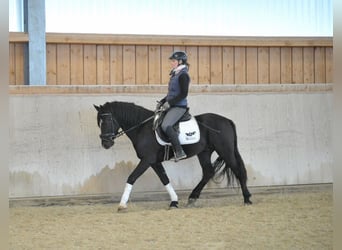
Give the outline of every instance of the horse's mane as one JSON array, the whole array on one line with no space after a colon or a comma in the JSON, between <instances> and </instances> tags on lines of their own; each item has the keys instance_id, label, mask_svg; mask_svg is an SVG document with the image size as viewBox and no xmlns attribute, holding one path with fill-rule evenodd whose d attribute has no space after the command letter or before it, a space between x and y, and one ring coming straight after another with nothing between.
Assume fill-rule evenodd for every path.
<instances>
[{"instance_id":1,"label":"horse's mane","mask_svg":"<svg viewBox=\"0 0 342 250\"><path fill-rule=\"evenodd\" d=\"M122 120L123 122L127 122L135 124L137 124L152 116L154 112L145 108L141 106L135 105L134 103L122 102L115 101L113 102L108 102L103 105L104 110L105 109L109 109L110 112L118 119Z\"/></svg>"}]
</instances>

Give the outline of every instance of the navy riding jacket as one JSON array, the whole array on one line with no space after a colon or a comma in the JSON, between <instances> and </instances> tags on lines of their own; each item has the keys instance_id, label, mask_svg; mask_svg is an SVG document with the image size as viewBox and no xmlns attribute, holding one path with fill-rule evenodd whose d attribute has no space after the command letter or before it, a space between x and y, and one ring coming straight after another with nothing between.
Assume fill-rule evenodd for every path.
<instances>
[{"instance_id":1,"label":"navy riding jacket","mask_svg":"<svg viewBox=\"0 0 342 250\"><path fill-rule=\"evenodd\" d=\"M187 107L187 98L190 79L188 72L188 68L186 67L185 67L176 74L174 72L171 76L168 87L168 93L165 99L170 105L171 106L183 107Z\"/></svg>"}]
</instances>

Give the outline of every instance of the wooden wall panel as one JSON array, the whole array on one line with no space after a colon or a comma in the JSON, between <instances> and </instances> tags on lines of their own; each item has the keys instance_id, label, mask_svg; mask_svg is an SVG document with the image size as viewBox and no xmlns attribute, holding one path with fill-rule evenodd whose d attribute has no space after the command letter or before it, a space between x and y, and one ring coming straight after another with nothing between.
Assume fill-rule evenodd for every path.
<instances>
[{"instance_id":1,"label":"wooden wall panel","mask_svg":"<svg viewBox=\"0 0 342 250\"><path fill-rule=\"evenodd\" d=\"M222 48L220 47L211 47L210 50L210 83L213 84L222 84L223 80L222 63Z\"/></svg>"},{"instance_id":2,"label":"wooden wall panel","mask_svg":"<svg viewBox=\"0 0 342 250\"><path fill-rule=\"evenodd\" d=\"M46 77L48 85L111 84L162 84L166 85L169 80L170 64L168 58L174 50L187 51L192 84L247 84L331 83L333 79L333 53L332 42L326 39L300 38L279 39L273 38L245 39L213 38L209 39L201 37L195 38L173 37L163 38L139 36L134 40L132 36L114 36L118 39L108 39L103 35L87 35L94 40L87 41L83 35L70 35L48 34L47 39L46 55L47 63ZM21 85L25 83L25 75L26 59L28 37L23 34L10 37L9 50L9 73L11 85L17 84ZM176 42L171 43L168 39Z\"/></svg>"},{"instance_id":3,"label":"wooden wall panel","mask_svg":"<svg viewBox=\"0 0 342 250\"><path fill-rule=\"evenodd\" d=\"M290 47L282 47L280 51L281 63L280 61L281 67L281 83L292 83L292 52Z\"/></svg>"},{"instance_id":4,"label":"wooden wall panel","mask_svg":"<svg viewBox=\"0 0 342 250\"><path fill-rule=\"evenodd\" d=\"M325 63L325 48L321 47L315 47L314 52L314 58L315 66L314 70L315 74L315 83L325 83L325 72L326 68Z\"/></svg>"},{"instance_id":5,"label":"wooden wall panel","mask_svg":"<svg viewBox=\"0 0 342 250\"><path fill-rule=\"evenodd\" d=\"M97 70L96 61L97 57L96 53L97 53L96 49L96 45L84 45L83 53L84 55L84 84L87 85L96 84L97 74Z\"/></svg>"},{"instance_id":6,"label":"wooden wall panel","mask_svg":"<svg viewBox=\"0 0 342 250\"><path fill-rule=\"evenodd\" d=\"M222 65L223 71L223 84L234 84L235 80L234 61L234 47L223 47L222 56L222 61L223 67Z\"/></svg>"},{"instance_id":7,"label":"wooden wall panel","mask_svg":"<svg viewBox=\"0 0 342 250\"><path fill-rule=\"evenodd\" d=\"M173 46L173 51L171 53L174 51L185 51L186 49L186 47L184 46ZM171 55L170 53L169 57Z\"/></svg>"},{"instance_id":8,"label":"wooden wall panel","mask_svg":"<svg viewBox=\"0 0 342 250\"><path fill-rule=\"evenodd\" d=\"M71 44L70 47L70 52L71 50L70 57L70 81L71 85L83 85L84 83L84 78L87 74L84 70L84 61L85 63L83 52L83 46L79 44Z\"/></svg>"},{"instance_id":9,"label":"wooden wall panel","mask_svg":"<svg viewBox=\"0 0 342 250\"><path fill-rule=\"evenodd\" d=\"M161 82L161 51L160 46L149 46L149 50L148 65L148 83L151 84L160 84Z\"/></svg>"},{"instance_id":10,"label":"wooden wall panel","mask_svg":"<svg viewBox=\"0 0 342 250\"><path fill-rule=\"evenodd\" d=\"M137 46L136 47L136 80L137 84L148 84L149 72L149 61L148 46L144 45L139 45Z\"/></svg>"},{"instance_id":11,"label":"wooden wall panel","mask_svg":"<svg viewBox=\"0 0 342 250\"><path fill-rule=\"evenodd\" d=\"M246 83L250 84L254 84L258 83L258 52L257 48L253 47L248 47L246 50Z\"/></svg>"},{"instance_id":12,"label":"wooden wall panel","mask_svg":"<svg viewBox=\"0 0 342 250\"><path fill-rule=\"evenodd\" d=\"M267 47L259 47L258 50L258 83L265 84L270 82L269 77L270 66L269 57L269 48Z\"/></svg>"},{"instance_id":13,"label":"wooden wall panel","mask_svg":"<svg viewBox=\"0 0 342 250\"><path fill-rule=\"evenodd\" d=\"M123 46L121 45L110 45L110 83L113 85L118 84L122 84L123 82Z\"/></svg>"},{"instance_id":14,"label":"wooden wall panel","mask_svg":"<svg viewBox=\"0 0 342 250\"><path fill-rule=\"evenodd\" d=\"M198 47L196 46L188 46L186 49L186 50L188 57L188 63L190 64L189 71L190 76L191 80L191 84L198 84Z\"/></svg>"},{"instance_id":15,"label":"wooden wall panel","mask_svg":"<svg viewBox=\"0 0 342 250\"><path fill-rule=\"evenodd\" d=\"M58 84L65 85L69 85L70 83L70 45L68 44L57 44L57 79L56 83Z\"/></svg>"},{"instance_id":16,"label":"wooden wall panel","mask_svg":"<svg viewBox=\"0 0 342 250\"><path fill-rule=\"evenodd\" d=\"M210 51L209 47L200 46L198 50L198 83L201 84L210 84Z\"/></svg>"},{"instance_id":17,"label":"wooden wall panel","mask_svg":"<svg viewBox=\"0 0 342 250\"><path fill-rule=\"evenodd\" d=\"M170 77L169 75L171 68L170 63L168 58L169 58L173 50L173 47L171 46L162 46L161 49L161 83L167 85L169 81Z\"/></svg>"},{"instance_id":18,"label":"wooden wall panel","mask_svg":"<svg viewBox=\"0 0 342 250\"><path fill-rule=\"evenodd\" d=\"M280 47L271 47L270 50L270 73L269 71L270 78L270 82L271 84L275 84L280 83L281 79L281 73L280 54Z\"/></svg>"},{"instance_id":19,"label":"wooden wall panel","mask_svg":"<svg viewBox=\"0 0 342 250\"><path fill-rule=\"evenodd\" d=\"M303 48L299 47L293 47L292 50L292 82L295 83L303 83L304 81L304 73L303 54Z\"/></svg>"},{"instance_id":20,"label":"wooden wall panel","mask_svg":"<svg viewBox=\"0 0 342 250\"><path fill-rule=\"evenodd\" d=\"M326 72L326 83L333 83L333 48L329 47L325 48L326 51L325 52Z\"/></svg>"},{"instance_id":21,"label":"wooden wall panel","mask_svg":"<svg viewBox=\"0 0 342 250\"><path fill-rule=\"evenodd\" d=\"M9 84L11 85L15 85L16 80L15 79L15 75L16 71L15 66L15 43L10 43L9 46Z\"/></svg>"},{"instance_id":22,"label":"wooden wall panel","mask_svg":"<svg viewBox=\"0 0 342 250\"><path fill-rule=\"evenodd\" d=\"M124 45L123 48L123 84L135 84L136 82L135 71L136 73L136 66L135 53L136 55L135 46L133 45Z\"/></svg>"},{"instance_id":23,"label":"wooden wall panel","mask_svg":"<svg viewBox=\"0 0 342 250\"><path fill-rule=\"evenodd\" d=\"M312 47L308 47L303 49L303 59L304 77L304 83L314 83L314 50Z\"/></svg>"},{"instance_id":24,"label":"wooden wall panel","mask_svg":"<svg viewBox=\"0 0 342 250\"><path fill-rule=\"evenodd\" d=\"M17 43L19 44L15 44L15 84L18 85L24 85L25 83L25 52L26 44L22 43Z\"/></svg>"},{"instance_id":25,"label":"wooden wall panel","mask_svg":"<svg viewBox=\"0 0 342 250\"><path fill-rule=\"evenodd\" d=\"M96 84L105 85L109 85L110 83L110 50L109 45L98 45L97 48L97 60L96 58L97 64L97 79Z\"/></svg>"},{"instance_id":26,"label":"wooden wall panel","mask_svg":"<svg viewBox=\"0 0 342 250\"><path fill-rule=\"evenodd\" d=\"M235 57L234 55L235 62L234 60L235 76L235 83L238 84L245 84L246 82L246 48L244 47L235 47L235 52L234 50Z\"/></svg>"},{"instance_id":27,"label":"wooden wall panel","mask_svg":"<svg viewBox=\"0 0 342 250\"><path fill-rule=\"evenodd\" d=\"M47 71L46 76L46 80L48 85L56 85L57 83L57 45L55 44L47 44L46 51L46 57L47 55L46 62L46 67Z\"/></svg>"}]
</instances>

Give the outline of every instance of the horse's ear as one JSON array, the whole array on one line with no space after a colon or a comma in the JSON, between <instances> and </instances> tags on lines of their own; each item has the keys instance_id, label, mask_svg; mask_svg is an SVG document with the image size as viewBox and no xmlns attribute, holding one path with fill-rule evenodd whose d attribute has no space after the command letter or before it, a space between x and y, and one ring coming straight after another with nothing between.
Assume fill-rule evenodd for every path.
<instances>
[{"instance_id":1,"label":"horse's ear","mask_svg":"<svg viewBox=\"0 0 342 250\"><path fill-rule=\"evenodd\" d=\"M94 107L98 112L100 109L100 107L95 105L94 103Z\"/></svg>"}]
</instances>

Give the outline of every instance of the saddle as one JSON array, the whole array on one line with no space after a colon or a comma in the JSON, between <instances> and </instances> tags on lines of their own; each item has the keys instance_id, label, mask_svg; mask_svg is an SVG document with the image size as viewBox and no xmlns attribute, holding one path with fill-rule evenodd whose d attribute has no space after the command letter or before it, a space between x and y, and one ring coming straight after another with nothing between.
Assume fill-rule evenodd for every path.
<instances>
[{"instance_id":1,"label":"saddle","mask_svg":"<svg viewBox=\"0 0 342 250\"><path fill-rule=\"evenodd\" d=\"M198 142L200 139L200 132L198 124L195 118L189 113L188 107L185 113L174 126L175 129L178 133L178 138L181 145L193 144ZM153 129L155 132L156 138L159 144L163 146L171 145L170 141L168 137L161 128L161 124L166 112L163 110L158 110L155 112L155 116L153 124Z\"/></svg>"}]
</instances>

